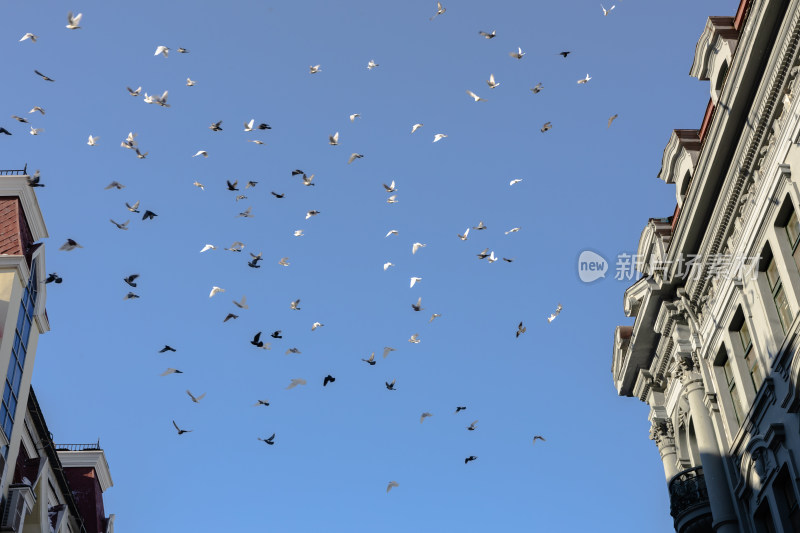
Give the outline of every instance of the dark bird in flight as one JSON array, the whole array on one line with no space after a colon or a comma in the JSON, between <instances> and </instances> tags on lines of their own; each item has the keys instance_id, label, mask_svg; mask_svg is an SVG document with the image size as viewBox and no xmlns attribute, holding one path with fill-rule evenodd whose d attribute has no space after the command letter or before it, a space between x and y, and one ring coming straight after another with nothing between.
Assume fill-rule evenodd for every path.
<instances>
[{"instance_id":1,"label":"dark bird in flight","mask_svg":"<svg viewBox=\"0 0 800 533\"><path fill-rule=\"evenodd\" d=\"M66 251L71 251L75 249L76 248L83 248L82 246L78 244L75 240L71 239L68 238L66 242L59 248L59 250Z\"/></svg>"},{"instance_id":2,"label":"dark bird in flight","mask_svg":"<svg viewBox=\"0 0 800 533\"><path fill-rule=\"evenodd\" d=\"M194 430L184 430L178 427L174 420L172 422L174 426L178 432L178 435L181 435L188 432L192 432Z\"/></svg>"},{"instance_id":3,"label":"dark bird in flight","mask_svg":"<svg viewBox=\"0 0 800 533\"><path fill-rule=\"evenodd\" d=\"M417 312L422 310L425 309L421 307L421 298L422 297L418 298L418 302L415 304L411 304L412 308Z\"/></svg>"},{"instance_id":4,"label":"dark bird in flight","mask_svg":"<svg viewBox=\"0 0 800 533\"><path fill-rule=\"evenodd\" d=\"M34 71L34 72L41 77L46 81L54 82L55 80L43 74L37 70Z\"/></svg>"},{"instance_id":5,"label":"dark bird in flight","mask_svg":"<svg viewBox=\"0 0 800 533\"><path fill-rule=\"evenodd\" d=\"M533 437L533 442L532 442L534 445L537 439L540 440L545 441L547 440L543 437L539 435L537 435Z\"/></svg>"},{"instance_id":6,"label":"dark bird in flight","mask_svg":"<svg viewBox=\"0 0 800 533\"><path fill-rule=\"evenodd\" d=\"M222 131L221 125L223 121L219 121L215 123L213 123L208 127L213 131Z\"/></svg>"},{"instance_id":7,"label":"dark bird in flight","mask_svg":"<svg viewBox=\"0 0 800 533\"><path fill-rule=\"evenodd\" d=\"M562 56L565 58L571 53L573 53L570 51L563 51L558 54Z\"/></svg>"},{"instance_id":8,"label":"dark bird in flight","mask_svg":"<svg viewBox=\"0 0 800 533\"><path fill-rule=\"evenodd\" d=\"M457 406L455 413L456 414L461 411L464 410L468 409L467 408L466 406L463 407Z\"/></svg>"},{"instance_id":9,"label":"dark bird in flight","mask_svg":"<svg viewBox=\"0 0 800 533\"><path fill-rule=\"evenodd\" d=\"M262 441L269 445L274 445L275 433L273 433L269 438L265 439L259 437L258 440Z\"/></svg>"},{"instance_id":10,"label":"dark bird in flight","mask_svg":"<svg viewBox=\"0 0 800 533\"><path fill-rule=\"evenodd\" d=\"M394 387L396 380L396 379L391 382L392 383L386 382L385 381L385 385L388 390L396 390Z\"/></svg>"},{"instance_id":11,"label":"dark bird in flight","mask_svg":"<svg viewBox=\"0 0 800 533\"><path fill-rule=\"evenodd\" d=\"M62 283L62 279L56 272L49 274L46 280L46 284L47 283L55 282L57 284L58 284Z\"/></svg>"},{"instance_id":12,"label":"dark bird in flight","mask_svg":"<svg viewBox=\"0 0 800 533\"><path fill-rule=\"evenodd\" d=\"M368 359L363 359L361 360L367 363L371 366L373 366L377 363L376 362L374 359L375 355L373 351Z\"/></svg>"},{"instance_id":13,"label":"dark bird in flight","mask_svg":"<svg viewBox=\"0 0 800 533\"><path fill-rule=\"evenodd\" d=\"M522 334L526 332L526 327L523 326L523 322L520 322L518 326L518 328L516 332L516 338L517 338Z\"/></svg>"},{"instance_id":14,"label":"dark bird in flight","mask_svg":"<svg viewBox=\"0 0 800 533\"><path fill-rule=\"evenodd\" d=\"M137 287L137 283L135 283L135 281L139 276L139 274L132 274L123 279L123 281L133 288Z\"/></svg>"},{"instance_id":15,"label":"dark bird in flight","mask_svg":"<svg viewBox=\"0 0 800 533\"><path fill-rule=\"evenodd\" d=\"M270 193L277 198L279 199L284 198L285 194L279 194L273 191Z\"/></svg>"},{"instance_id":16,"label":"dark bird in flight","mask_svg":"<svg viewBox=\"0 0 800 533\"><path fill-rule=\"evenodd\" d=\"M238 186L238 180L237 180L232 183L228 180L226 180L227 186L227 190L232 191L238 191L237 184Z\"/></svg>"},{"instance_id":17,"label":"dark bird in flight","mask_svg":"<svg viewBox=\"0 0 800 533\"><path fill-rule=\"evenodd\" d=\"M258 403L253 404L253 406L262 406L260 405L266 406L270 406L269 401L265 400L260 400L260 399L256 402Z\"/></svg>"},{"instance_id":18,"label":"dark bird in flight","mask_svg":"<svg viewBox=\"0 0 800 533\"><path fill-rule=\"evenodd\" d=\"M477 428L475 427L478 421L479 420L474 420L470 425L465 428L470 431L473 431Z\"/></svg>"},{"instance_id":19,"label":"dark bird in flight","mask_svg":"<svg viewBox=\"0 0 800 533\"><path fill-rule=\"evenodd\" d=\"M292 177L293 176L298 175L305 175L305 172L299 169L296 169L291 172Z\"/></svg>"},{"instance_id":20,"label":"dark bird in flight","mask_svg":"<svg viewBox=\"0 0 800 533\"><path fill-rule=\"evenodd\" d=\"M257 261L255 260L247 262L247 265L252 268L261 268L261 266L257 264Z\"/></svg>"},{"instance_id":21,"label":"dark bird in flight","mask_svg":"<svg viewBox=\"0 0 800 533\"><path fill-rule=\"evenodd\" d=\"M248 181L248 182L245 187L245 188L249 188L254 187L256 186L258 182L256 181Z\"/></svg>"},{"instance_id":22,"label":"dark bird in flight","mask_svg":"<svg viewBox=\"0 0 800 533\"><path fill-rule=\"evenodd\" d=\"M258 129L262 130L266 130L273 129L269 125L265 123L262 123L258 125Z\"/></svg>"},{"instance_id":23,"label":"dark bird in flight","mask_svg":"<svg viewBox=\"0 0 800 533\"><path fill-rule=\"evenodd\" d=\"M0 133L7 135L12 135L8 130L3 127L0 127Z\"/></svg>"},{"instance_id":24,"label":"dark bird in flight","mask_svg":"<svg viewBox=\"0 0 800 533\"><path fill-rule=\"evenodd\" d=\"M142 220L153 219L158 215L153 212L147 209L143 215Z\"/></svg>"},{"instance_id":25,"label":"dark bird in flight","mask_svg":"<svg viewBox=\"0 0 800 533\"><path fill-rule=\"evenodd\" d=\"M323 381L323 386L327 386L328 382L329 383L335 382L335 378L329 374L329 375L326 376Z\"/></svg>"},{"instance_id":26,"label":"dark bird in flight","mask_svg":"<svg viewBox=\"0 0 800 533\"><path fill-rule=\"evenodd\" d=\"M222 321L225 322L226 322L231 319L237 319L238 317L239 316L232 313L228 313L228 314L224 320Z\"/></svg>"},{"instance_id":27,"label":"dark bird in flight","mask_svg":"<svg viewBox=\"0 0 800 533\"><path fill-rule=\"evenodd\" d=\"M124 300L135 299L141 298L138 295L132 292L128 292L124 298Z\"/></svg>"},{"instance_id":28,"label":"dark bird in flight","mask_svg":"<svg viewBox=\"0 0 800 533\"><path fill-rule=\"evenodd\" d=\"M275 339L282 339L281 330L276 330L278 331L274 331L270 336Z\"/></svg>"},{"instance_id":29,"label":"dark bird in flight","mask_svg":"<svg viewBox=\"0 0 800 533\"><path fill-rule=\"evenodd\" d=\"M551 121L550 123L549 121L545 123L540 130L543 133L548 131L553 128L552 127Z\"/></svg>"},{"instance_id":30,"label":"dark bird in flight","mask_svg":"<svg viewBox=\"0 0 800 533\"><path fill-rule=\"evenodd\" d=\"M181 47L182 48L178 48L177 51L179 53L184 53L182 54L189 53L189 50L186 49Z\"/></svg>"},{"instance_id":31,"label":"dark bird in flight","mask_svg":"<svg viewBox=\"0 0 800 533\"><path fill-rule=\"evenodd\" d=\"M465 464L469 463L468 462L476 460L478 458L475 456L470 456L466 458L465 459Z\"/></svg>"},{"instance_id":32,"label":"dark bird in flight","mask_svg":"<svg viewBox=\"0 0 800 533\"><path fill-rule=\"evenodd\" d=\"M260 338L261 332L258 332L250 343L255 346L261 348L264 346L264 342L259 340L261 339Z\"/></svg>"},{"instance_id":33,"label":"dark bird in flight","mask_svg":"<svg viewBox=\"0 0 800 533\"><path fill-rule=\"evenodd\" d=\"M166 345L157 353L164 353L168 351L175 352L177 350L168 345Z\"/></svg>"},{"instance_id":34,"label":"dark bird in flight","mask_svg":"<svg viewBox=\"0 0 800 533\"><path fill-rule=\"evenodd\" d=\"M490 255L488 247L481 252L476 256L480 259L484 259Z\"/></svg>"}]
</instances>

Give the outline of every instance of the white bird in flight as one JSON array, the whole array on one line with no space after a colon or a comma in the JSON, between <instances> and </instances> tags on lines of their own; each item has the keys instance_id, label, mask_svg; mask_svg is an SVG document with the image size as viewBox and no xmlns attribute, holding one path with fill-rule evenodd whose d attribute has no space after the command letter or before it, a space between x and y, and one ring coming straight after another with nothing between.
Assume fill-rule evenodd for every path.
<instances>
[{"instance_id":1,"label":"white bird in flight","mask_svg":"<svg viewBox=\"0 0 800 533\"><path fill-rule=\"evenodd\" d=\"M337 146L339 143L338 138L339 140L339 133L338 131L334 134L329 136L329 144L333 146Z\"/></svg>"},{"instance_id":2,"label":"white bird in flight","mask_svg":"<svg viewBox=\"0 0 800 533\"><path fill-rule=\"evenodd\" d=\"M463 235L461 234L459 234L457 235L460 240L465 241L467 240L470 229L469 227L468 227Z\"/></svg>"},{"instance_id":3,"label":"white bird in flight","mask_svg":"<svg viewBox=\"0 0 800 533\"><path fill-rule=\"evenodd\" d=\"M442 6L441 2L437 2L437 11L429 20L431 21L438 16L444 14L447 10Z\"/></svg>"},{"instance_id":4,"label":"white bird in flight","mask_svg":"<svg viewBox=\"0 0 800 533\"><path fill-rule=\"evenodd\" d=\"M221 287L214 286L211 291L209 295L209 298L213 297L214 295L218 293L225 292L225 289L219 288Z\"/></svg>"},{"instance_id":5,"label":"white bird in flight","mask_svg":"<svg viewBox=\"0 0 800 533\"><path fill-rule=\"evenodd\" d=\"M394 264L390 262L385 262L383 266L383 270L385 271L391 266L395 266Z\"/></svg>"},{"instance_id":6,"label":"white bird in flight","mask_svg":"<svg viewBox=\"0 0 800 533\"><path fill-rule=\"evenodd\" d=\"M493 74L490 74L490 77L487 81L488 86L492 89L496 88L501 84L497 82L496 82Z\"/></svg>"},{"instance_id":7,"label":"white bird in flight","mask_svg":"<svg viewBox=\"0 0 800 533\"><path fill-rule=\"evenodd\" d=\"M370 60L367 66L368 70L371 70L380 65L376 63L375 64L374 60Z\"/></svg>"},{"instance_id":8,"label":"white bird in flight","mask_svg":"<svg viewBox=\"0 0 800 533\"><path fill-rule=\"evenodd\" d=\"M548 323L551 323L560 313L562 309L563 308L561 304L559 303L554 313L549 316L547 320L548 320Z\"/></svg>"},{"instance_id":9,"label":"white bird in flight","mask_svg":"<svg viewBox=\"0 0 800 533\"><path fill-rule=\"evenodd\" d=\"M293 234L296 237L303 236L304 234L302 229L298 230L295 230Z\"/></svg>"},{"instance_id":10,"label":"white bird in flight","mask_svg":"<svg viewBox=\"0 0 800 533\"><path fill-rule=\"evenodd\" d=\"M291 389L299 385L305 385L307 384L306 380L299 378L293 378L295 379L291 379L290 385L286 387L286 391L287 390Z\"/></svg>"},{"instance_id":11,"label":"white bird in flight","mask_svg":"<svg viewBox=\"0 0 800 533\"><path fill-rule=\"evenodd\" d=\"M38 128L38 129L31 126L30 129L30 134L35 136L40 134L40 133L44 131L44 129L42 128Z\"/></svg>"},{"instance_id":12,"label":"white bird in flight","mask_svg":"<svg viewBox=\"0 0 800 533\"><path fill-rule=\"evenodd\" d=\"M66 26L67 29L80 29L79 25L82 17L82 12L74 16L71 10L68 14L68 23Z\"/></svg>"},{"instance_id":13,"label":"white bird in flight","mask_svg":"<svg viewBox=\"0 0 800 533\"><path fill-rule=\"evenodd\" d=\"M601 8L603 12L603 15L606 16L615 8L615 5L612 5L610 9L606 10L602 4L601 3Z\"/></svg>"},{"instance_id":14,"label":"white bird in flight","mask_svg":"<svg viewBox=\"0 0 800 533\"><path fill-rule=\"evenodd\" d=\"M158 56L160 54L164 56L164 57L168 57L168 52L171 49L165 46L161 45L159 46L158 46L154 54L154 56Z\"/></svg>"},{"instance_id":15,"label":"white bird in flight","mask_svg":"<svg viewBox=\"0 0 800 533\"><path fill-rule=\"evenodd\" d=\"M191 78L187 77L186 81L186 85L187 87L191 87L196 85L196 81L195 80L191 80Z\"/></svg>"},{"instance_id":16,"label":"white bird in flight","mask_svg":"<svg viewBox=\"0 0 800 533\"><path fill-rule=\"evenodd\" d=\"M100 137L94 137L90 134L88 138L88 140L87 144L90 146L97 146L97 141L98 141Z\"/></svg>"},{"instance_id":17,"label":"white bird in flight","mask_svg":"<svg viewBox=\"0 0 800 533\"><path fill-rule=\"evenodd\" d=\"M354 122L355 118L361 117L362 116L358 113L354 113L349 116L351 122Z\"/></svg>"},{"instance_id":18,"label":"white bird in flight","mask_svg":"<svg viewBox=\"0 0 800 533\"><path fill-rule=\"evenodd\" d=\"M426 244L425 244L417 242L412 245L412 254L415 254L420 248L425 247L426 247Z\"/></svg>"},{"instance_id":19,"label":"white bird in flight","mask_svg":"<svg viewBox=\"0 0 800 533\"><path fill-rule=\"evenodd\" d=\"M417 344L421 342L419 338L418 339L419 335L420 334L416 333L409 338L409 342L412 343Z\"/></svg>"},{"instance_id":20,"label":"white bird in flight","mask_svg":"<svg viewBox=\"0 0 800 533\"><path fill-rule=\"evenodd\" d=\"M470 90L465 91L475 102L486 101L488 101L486 99L482 98Z\"/></svg>"},{"instance_id":21,"label":"white bird in flight","mask_svg":"<svg viewBox=\"0 0 800 533\"><path fill-rule=\"evenodd\" d=\"M198 181L195 181L193 184L194 186L199 188L202 190L204 190L204 185Z\"/></svg>"},{"instance_id":22,"label":"white bird in flight","mask_svg":"<svg viewBox=\"0 0 800 533\"><path fill-rule=\"evenodd\" d=\"M137 96L141 93L142 87L140 86L135 90L131 89L130 87L126 87L126 88L131 96Z\"/></svg>"},{"instance_id":23,"label":"white bird in flight","mask_svg":"<svg viewBox=\"0 0 800 533\"><path fill-rule=\"evenodd\" d=\"M398 230L393 230L395 229L388 231L385 237L385 238L390 236L391 235L397 235L399 234Z\"/></svg>"},{"instance_id":24,"label":"white bird in flight","mask_svg":"<svg viewBox=\"0 0 800 533\"><path fill-rule=\"evenodd\" d=\"M248 122L244 122L244 131L246 132L250 132L254 130L254 119L252 119Z\"/></svg>"},{"instance_id":25,"label":"white bird in flight","mask_svg":"<svg viewBox=\"0 0 800 533\"><path fill-rule=\"evenodd\" d=\"M423 125L422 123L417 123L413 125L412 128L411 132L412 134L420 128L424 126Z\"/></svg>"},{"instance_id":26,"label":"white bird in flight","mask_svg":"<svg viewBox=\"0 0 800 533\"><path fill-rule=\"evenodd\" d=\"M410 288L414 288L413 287L417 282L422 280L422 278L420 277L411 277L410 280Z\"/></svg>"},{"instance_id":27,"label":"white bird in flight","mask_svg":"<svg viewBox=\"0 0 800 533\"><path fill-rule=\"evenodd\" d=\"M397 195L392 195L387 199L387 203L393 204L394 203L398 203L398 200L396 199Z\"/></svg>"},{"instance_id":28,"label":"white bird in flight","mask_svg":"<svg viewBox=\"0 0 800 533\"><path fill-rule=\"evenodd\" d=\"M196 157L201 155L205 158L209 157L207 151L203 150L199 150L197 153L192 156L192 157Z\"/></svg>"},{"instance_id":29,"label":"white bird in flight","mask_svg":"<svg viewBox=\"0 0 800 533\"><path fill-rule=\"evenodd\" d=\"M318 65L312 66L309 67L309 71L312 75L321 71L321 69L319 63Z\"/></svg>"},{"instance_id":30,"label":"white bird in flight","mask_svg":"<svg viewBox=\"0 0 800 533\"><path fill-rule=\"evenodd\" d=\"M21 42L28 39L35 43L37 41L38 37L32 33L27 33L18 41Z\"/></svg>"},{"instance_id":31,"label":"white bird in flight","mask_svg":"<svg viewBox=\"0 0 800 533\"><path fill-rule=\"evenodd\" d=\"M516 52L510 52L509 54L512 58L521 59L525 54L526 53L522 51L520 47L518 47L518 51Z\"/></svg>"},{"instance_id":32,"label":"white bird in flight","mask_svg":"<svg viewBox=\"0 0 800 533\"><path fill-rule=\"evenodd\" d=\"M584 84L588 83L588 81L592 79L589 75L588 73L587 73L585 78L581 79L577 81L577 84Z\"/></svg>"},{"instance_id":33,"label":"white bird in flight","mask_svg":"<svg viewBox=\"0 0 800 533\"><path fill-rule=\"evenodd\" d=\"M27 113L33 113L37 111L39 112L43 115L45 115L45 112L43 108L39 106L35 106Z\"/></svg>"},{"instance_id":34,"label":"white bird in flight","mask_svg":"<svg viewBox=\"0 0 800 533\"><path fill-rule=\"evenodd\" d=\"M201 249L200 254L209 250L215 249L217 248L213 245L211 244L207 244Z\"/></svg>"},{"instance_id":35,"label":"white bird in flight","mask_svg":"<svg viewBox=\"0 0 800 533\"><path fill-rule=\"evenodd\" d=\"M448 137L446 136L448 135L439 133L440 134L435 134L433 142L437 142L442 139Z\"/></svg>"},{"instance_id":36,"label":"white bird in flight","mask_svg":"<svg viewBox=\"0 0 800 533\"><path fill-rule=\"evenodd\" d=\"M517 232L522 228L518 227L515 227L505 232L506 236L507 235L510 233Z\"/></svg>"},{"instance_id":37,"label":"white bird in flight","mask_svg":"<svg viewBox=\"0 0 800 533\"><path fill-rule=\"evenodd\" d=\"M394 180L391 181L390 185L383 184L383 186L387 192L392 193L397 191Z\"/></svg>"},{"instance_id":38,"label":"white bird in flight","mask_svg":"<svg viewBox=\"0 0 800 533\"><path fill-rule=\"evenodd\" d=\"M512 186L524 180L520 179L514 179L510 181L509 185Z\"/></svg>"}]
</instances>

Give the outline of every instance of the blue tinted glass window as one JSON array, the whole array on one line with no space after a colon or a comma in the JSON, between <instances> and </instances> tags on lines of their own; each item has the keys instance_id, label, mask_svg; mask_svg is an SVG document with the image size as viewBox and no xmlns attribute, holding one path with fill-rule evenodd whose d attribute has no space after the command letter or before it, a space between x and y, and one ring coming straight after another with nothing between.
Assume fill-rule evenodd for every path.
<instances>
[{"instance_id":1,"label":"blue tinted glass window","mask_svg":"<svg viewBox=\"0 0 800 533\"><path fill-rule=\"evenodd\" d=\"M2 430L10 441L19 390L21 383L28 342L36 303L37 291L36 261L32 265L28 283L24 291L20 305L12 353L7 373L2 405L0 405L0 423L2 423Z\"/></svg>"}]
</instances>

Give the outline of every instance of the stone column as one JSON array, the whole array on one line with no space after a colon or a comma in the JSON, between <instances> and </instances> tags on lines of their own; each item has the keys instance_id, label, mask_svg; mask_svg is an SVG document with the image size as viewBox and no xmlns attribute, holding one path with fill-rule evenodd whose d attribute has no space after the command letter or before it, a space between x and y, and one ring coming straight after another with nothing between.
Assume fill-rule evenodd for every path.
<instances>
[{"instance_id":1,"label":"stone column","mask_svg":"<svg viewBox=\"0 0 800 533\"><path fill-rule=\"evenodd\" d=\"M663 419L659 418L653 418L650 433L650 439L655 441L662 459L663 464L667 482L678 473L677 466L677 458L672 421L668 418Z\"/></svg>"},{"instance_id":2,"label":"stone column","mask_svg":"<svg viewBox=\"0 0 800 533\"><path fill-rule=\"evenodd\" d=\"M712 420L704 401L705 389L695 357L681 359L678 374L690 407L691 418L695 433L706 486L708 492L713 518L713 527L715 532L734 533L739 533L738 519L733 505L731 491L729 487L723 462L716 438Z\"/></svg>"}]
</instances>

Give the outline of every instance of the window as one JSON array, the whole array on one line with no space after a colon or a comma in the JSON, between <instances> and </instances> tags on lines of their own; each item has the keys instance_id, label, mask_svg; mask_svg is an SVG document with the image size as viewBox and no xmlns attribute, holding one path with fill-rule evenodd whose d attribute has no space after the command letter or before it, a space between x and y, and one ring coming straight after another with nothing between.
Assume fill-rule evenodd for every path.
<instances>
[{"instance_id":1,"label":"window","mask_svg":"<svg viewBox=\"0 0 800 533\"><path fill-rule=\"evenodd\" d=\"M13 427L22 376L38 290L37 283L36 263L34 260L27 285L24 290L15 331L14 342L7 372L2 400L0 404L0 426L9 442Z\"/></svg>"},{"instance_id":2,"label":"window","mask_svg":"<svg viewBox=\"0 0 800 533\"><path fill-rule=\"evenodd\" d=\"M797 216L796 212L792 208L792 212L785 226L786 232L792 252L793 257L798 268L800 271L800 246L797 245L800 244L800 221Z\"/></svg>"},{"instance_id":3,"label":"window","mask_svg":"<svg viewBox=\"0 0 800 533\"><path fill-rule=\"evenodd\" d=\"M755 390L757 393L763 381L763 376L758 361L755 350L753 348L748 326L746 321L743 321L741 326L737 332L739 338L744 352L744 357Z\"/></svg>"},{"instance_id":4,"label":"window","mask_svg":"<svg viewBox=\"0 0 800 533\"><path fill-rule=\"evenodd\" d=\"M755 513L754 518L757 533L775 533L776 530L769 506L769 501L765 500Z\"/></svg>"},{"instance_id":5,"label":"window","mask_svg":"<svg viewBox=\"0 0 800 533\"><path fill-rule=\"evenodd\" d=\"M782 521L784 522L784 529L787 531L800 531L800 507L795 490L787 469L785 467L775 482L775 495Z\"/></svg>"},{"instance_id":6,"label":"window","mask_svg":"<svg viewBox=\"0 0 800 533\"><path fill-rule=\"evenodd\" d=\"M766 275L772 294L773 299L775 304L784 334L792 321L792 315L787 297L781 280L778 272L777 263L774 257L769 259L766 271Z\"/></svg>"},{"instance_id":7,"label":"window","mask_svg":"<svg viewBox=\"0 0 800 533\"><path fill-rule=\"evenodd\" d=\"M737 424L741 424L743 416L743 411L734 375L731 366L731 360L727 356L723 364L723 369L727 386L734 408Z\"/></svg>"}]
</instances>

